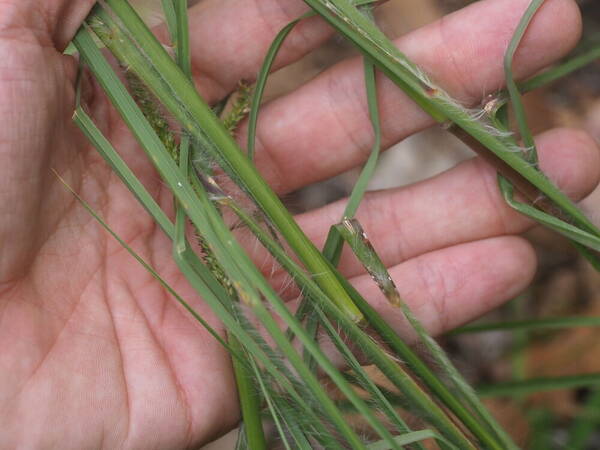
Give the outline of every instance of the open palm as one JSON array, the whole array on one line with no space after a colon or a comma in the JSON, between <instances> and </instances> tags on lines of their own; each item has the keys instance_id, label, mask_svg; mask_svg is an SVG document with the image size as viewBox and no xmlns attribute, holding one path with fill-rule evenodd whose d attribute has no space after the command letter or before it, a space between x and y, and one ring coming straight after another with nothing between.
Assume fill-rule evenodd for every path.
<instances>
[{"instance_id":1,"label":"open palm","mask_svg":"<svg viewBox=\"0 0 600 450\"><path fill-rule=\"evenodd\" d=\"M192 448L232 427L240 417L228 354L171 299L166 292L111 239L60 185L50 169L56 169L134 247L218 330L223 329L179 275L170 257L170 243L73 126L75 61L60 53L92 6L92 0L0 0L0 340L0 449ZM475 158L435 178L406 188L375 193L367 198L359 216L410 304L432 333L438 333L471 319L514 295L530 281L536 262L528 243L512 234L525 230L531 224L508 209L499 198L493 171ZM362 89L360 60L342 62L294 92L265 105L261 118L257 160L264 177L282 194L351 168L363 161L372 141ZM461 101L475 104L483 92L498 89L502 85L501 55L528 0L485 0L401 39L397 44ZM306 9L300 0L205 0L190 12L195 73L201 94L213 103L234 89L239 79L252 79L275 32ZM600 163L595 143L580 131L554 130L539 137L543 169L573 197L580 198L594 188L600 175ZM532 25L517 58L520 77L532 74L566 53L578 40L580 25L578 10L572 0L548 0ZM151 191L168 206L170 196L98 89L89 83L85 95L93 115ZM381 103L386 147L431 124L428 118L389 82L381 80ZM284 48L278 66L293 62L328 38L331 32L319 19L312 19L298 27ZM328 226L342 215L343 201L297 217L307 234L322 246ZM342 260L342 269L381 311L387 307L356 263L350 258ZM393 311L382 312L399 327L400 317Z\"/></svg>"}]
</instances>

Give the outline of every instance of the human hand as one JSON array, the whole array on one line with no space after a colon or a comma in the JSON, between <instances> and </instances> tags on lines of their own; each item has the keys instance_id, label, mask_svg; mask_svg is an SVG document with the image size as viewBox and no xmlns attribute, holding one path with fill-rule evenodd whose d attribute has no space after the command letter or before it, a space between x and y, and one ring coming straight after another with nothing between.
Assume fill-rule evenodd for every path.
<instances>
[{"instance_id":1,"label":"human hand","mask_svg":"<svg viewBox=\"0 0 600 450\"><path fill-rule=\"evenodd\" d=\"M193 448L235 425L240 416L228 353L176 305L162 288L107 235L58 182L50 170L54 168L137 250L219 331L224 329L185 283L172 262L169 242L72 124L76 62L60 52L73 35L94 1L4 0L0 2L0 165L2 172L0 222L0 448L80 449L93 448ZM476 158L434 178L408 187L368 195L358 216L407 300L431 333L439 333L471 319L519 293L529 282L536 267L532 247L516 235L532 224L508 208L498 193L494 171ZM270 184L281 194L347 170L363 161L372 141L359 59L339 64L297 90L270 103L262 111L256 162ZM462 102L475 104L482 95L502 87L502 54L528 0L483 0L437 23L411 33L398 41L401 48ZM203 97L214 103L234 89L239 80L253 78L275 32L306 9L301 0L206 0L190 10L195 75ZM543 170L569 194L579 199L594 188L600 177L600 162L596 144L582 132L555 129L538 137ZM581 20L572 0L548 0L533 22L515 61L519 77L530 75L564 55L578 40ZM86 101L96 120L156 197L167 205L172 199L98 89L91 90ZM380 80L385 147L431 124L431 120L389 82ZM289 64L323 42L332 32L317 18L302 23L282 50L279 66ZM329 225L341 217L343 201L297 217L309 237L322 246ZM389 308L351 257L343 259L341 268L394 326L401 326L400 315ZM242 124L239 142L245 142Z\"/></svg>"}]
</instances>

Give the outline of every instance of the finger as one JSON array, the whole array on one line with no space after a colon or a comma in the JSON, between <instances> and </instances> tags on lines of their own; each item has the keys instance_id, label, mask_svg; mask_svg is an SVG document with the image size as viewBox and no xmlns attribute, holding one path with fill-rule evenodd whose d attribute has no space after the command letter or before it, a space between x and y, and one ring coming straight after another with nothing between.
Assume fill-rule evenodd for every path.
<instances>
[{"instance_id":1,"label":"finger","mask_svg":"<svg viewBox=\"0 0 600 450\"><path fill-rule=\"evenodd\" d=\"M280 29L310 9L300 0L253 0L206 0L189 9L191 44L194 74L200 82L202 92L211 102L221 98L233 90L240 79L253 80L272 40ZM55 46L61 51L73 37L95 2L91 0L80 1L56 0L45 2L30 0L9 2L9 6L22 10L22 16L31 22L30 27L36 31L41 24L52 38ZM320 18L302 21L287 38L274 67L279 68L298 59L325 41L333 32ZM163 41L168 42L168 34L164 26L156 30Z\"/></svg>"},{"instance_id":2,"label":"finger","mask_svg":"<svg viewBox=\"0 0 600 450\"><path fill-rule=\"evenodd\" d=\"M503 199L498 189L496 171L479 158L475 158L428 180L406 187L372 193L366 197L357 216L382 260L390 267L418 255L435 249L506 234L521 233L534 223L510 208ZM600 154L596 142L584 132L564 129L558 129L541 134L538 139L541 169L568 194L574 199L581 199L595 188L600 178ZM345 205L345 200L296 217L298 222L307 234L319 247L323 246L330 225L340 221ZM364 270L348 250L343 256L340 267L346 275L356 275Z\"/></svg>"},{"instance_id":3,"label":"finger","mask_svg":"<svg viewBox=\"0 0 600 450\"><path fill-rule=\"evenodd\" d=\"M390 269L390 274L396 283L401 296L429 332L434 335L447 331L474 319L519 294L531 281L535 273L536 261L535 253L529 243L522 238L511 236L504 236L455 246L425 254L396 266ZM351 281L355 286L386 321L400 332L406 332L407 324L398 308L390 305L369 276L363 275Z\"/></svg>"},{"instance_id":4,"label":"finger","mask_svg":"<svg viewBox=\"0 0 600 450\"><path fill-rule=\"evenodd\" d=\"M308 11L308 7L302 0L206 0L190 9L191 46L194 75L198 81L200 91L210 103L219 100L234 89L240 80L253 81L272 41L281 28ZM310 18L299 23L287 38L274 65L275 69L290 64L321 44L333 33L332 29L323 21L318 18ZM166 39L166 29L161 33Z\"/></svg>"},{"instance_id":5,"label":"finger","mask_svg":"<svg viewBox=\"0 0 600 450\"><path fill-rule=\"evenodd\" d=\"M77 1L67 0L6 0L1 3L0 10L0 37L11 37L23 42L31 40L44 46L54 46L61 52L71 40L94 4L96 0L81 0Z\"/></svg>"},{"instance_id":6,"label":"finger","mask_svg":"<svg viewBox=\"0 0 600 450\"><path fill-rule=\"evenodd\" d=\"M372 144L373 137L367 110L361 59L356 59L335 66L298 90L265 106L261 114L257 140L257 162L268 181L282 193L345 171L364 160ZM397 41L399 47L457 99L470 104L487 92L493 92L502 86L504 80L502 64L503 54L514 30L529 0L484 0L476 3L438 22L414 32ZM535 17L516 56L515 67L520 78L534 73L564 55L579 40L581 20L576 4L571 0L548 0ZM379 85L384 148L432 124L432 120L390 81L381 77ZM240 131L240 143L246 139L243 127Z\"/></svg>"}]
</instances>

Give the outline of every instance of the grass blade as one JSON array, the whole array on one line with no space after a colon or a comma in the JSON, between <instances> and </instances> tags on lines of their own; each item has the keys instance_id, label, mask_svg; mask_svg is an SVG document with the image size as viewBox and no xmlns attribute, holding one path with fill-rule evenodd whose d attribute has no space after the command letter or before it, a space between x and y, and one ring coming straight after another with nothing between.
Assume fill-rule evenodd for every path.
<instances>
[{"instance_id":1,"label":"grass blade","mask_svg":"<svg viewBox=\"0 0 600 450\"><path fill-rule=\"evenodd\" d=\"M527 161L537 167L538 161L537 150L533 136L528 125L525 110L519 89L513 77L512 68L515 53L529 25L535 14L543 4L544 0L532 0L525 12L519 23L507 50L504 62L506 83L510 99L511 99L516 120L525 148L525 152L524 156ZM598 270L600 270L600 257L586 249L598 250L598 248L591 246L587 243L577 239L571 235L570 238L572 242L584 257ZM512 207L556 231L560 233L569 236L569 231L562 227L556 228L547 223L553 221L549 214L539 215L531 215L523 212L527 210L531 212L536 209L522 203L518 209L511 201ZM572 226L564 221L560 221L569 228L577 228ZM501 180L501 190L506 194L506 186L502 186ZM556 211L557 221L560 213ZM575 231L575 236L580 234ZM542 220L543 216L548 220ZM507 116L504 121L508 122Z\"/></svg>"},{"instance_id":2,"label":"grass blade","mask_svg":"<svg viewBox=\"0 0 600 450\"><path fill-rule=\"evenodd\" d=\"M236 335L230 335L228 339L230 346L241 354L246 354L248 361L242 362L236 359L232 360L244 426L240 432L245 434L243 441L253 449L262 450L267 448L262 421L261 410L262 398L256 388L253 368L255 364L244 350ZM176 50L176 58L178 66L188 78L192 80L190 48L189 43L189 26L187 12L187 0L174 0L174 6L171 0L166 0L162 3L171 3L172 9L171 13L172 17L170 27L176 27L172 33ZM179 156L181 172L189 176L190 172L189 162L190 158L190 138L185 132L181 138ZM186 214L178 203L176 209L176 228L181 228L177 233L185 235Z\"/></svg>"},{"instance_id":3,"label":"grass blade","mask_svg":"<svg viewBox=\"0 0 600 450\"><path fill-rule=\"evenodd\" d=\"M513 62L515 54L525 33L535 14L545 1L543 0L532 0L520 21L510 42L504 58L504 69L507 89L510 97L522 140L526 149L525 157L528 162L537 164L537 152L533 136L528 125L524 106L522 101L520 92L513 75Z\"/></svg>"},{"instance_id":4,"label":"grass blade","mask_svg":"<svg viewBox=\"0 0 600 450\"><path fill-rule=\"evenodd\" d=\"M568 238L573 241L593 250L600 251L600 237L594 234L587 232L551 215L539 210L533 206L514 200L514 187L503 177L499 177L499 181L500 189L505 201L514 209L524 215L533 219L539 223Z\"/></svg>"},{"instance_id":5,"label":"grass blade","mask_svg":"<svg viewBox=\"0 0 600 450\"><path fill-rule=\"evenodd\" d=\"M111 144L105 137L82 107L78 107L74 114L73 119L107 163L111 166L131 192L135 195L138 200L152 216L168 237L172 239L175 235L174 230L174 225L164 212L126 164Z\"/></svg>"},{"instance_id":6,"label":"grass blade","mask_svg":"<svg viewBox=\"0 0 600 450\"><path fill-rule=\"evenodd\" d=\"M600 389L596 388L591 394L584 406L583 409L570 428L568 440L565 448L572 450L585 450L588 442L592 434L600 428Z\"/></svg>"},{"instance_id":7,"label":"grass blade","mask_svg":"<svg viewBox=\"0 0 600 450\"><path fill-rule=\"evenodd\" d=\"M71 193L76 199L88 212L107 232L155 278L194 318L226 349L231 353L234 358L241 359L241 354L224 341L222 337L212 327L159 275L153 267L149 264L122 239L101 217L90 205L73 190L59 174L55 172L55 174L59 180Z\"/></svg>"},{"instance_id":8,"label":"grass blade","mask_svg":"<svg viewBox=\"0 0 600 450\"><path fill-rule=\"evenodd\" d=\"M522 320L518 321L495 322L471 325L458 328L447 333L448 336L463 334L503 331L523 330L530 332L542 330L555 330L579 327L600 327L600 317L592 317L587 316L583 317L562 317L543 319Z\"/></svg>"},{"instance_id":9,"label":"grass blade","mask_svg":"<svg viewBox=\"0 0 600 450\"><path fill-rule=\"evenodd\" d=\"M257 127L260 108L269 74L270 74L274 63L281 48L286 39L296 26L303 20L314 16L314 11L309 11L298 18L292 21L280 30L270 45L260 69L257 78L252 99L248 121L247 136L247 153L250 160L254 160ZM353 0L357 6L365 6L377 3L378 0Z\"/></svg>"},{"instance_id":10,"label":"grass blade","mask_svg":"<svg viewBox=\"0 0 600 450\"><path fill-rule=\"evenodd\" d=\"M238 280L251 290L244 293L256 309L260 307L260 301L256 301L252 286L257 283L267 292L271 289L241 249L237 246L229 235L229 231L208 199L197 198L197 194L179 170L151 128L147 126L143 116L113 72L103 70L102 62L107 63L100 54L92 58L98 80L107 87L115 104L140 141L146 144L144 147L148 152L167 183L171 185L179 203L196 226L210 233L208 240L216 245L215 249L220 261L230 273L232 279ZM220 302L214 302L214 293L207 289L206 279L214 280L208 269L200 267L203 271L200 275L185 256L188 251L182 231L175 230L179 235L174 256L179 267L195 289L207 300L230 331L251 350L274 375L278 375L277 369L263 352L227 311ZM335 419L338 428L356 448L363 448L359 439L340 415L315 378L311 378L307 383L331 417ZM270 333L276 333L278 346L288 352L296 351L281 340L277 326L266 310L258 309ZM86 48L86 30L81 30L76 39L76 45L84 50L82 54L89 55L98 49ZM279 377L278 381L282 382L298 403L305 406L305 412L311 409L286 380ZM303 368L294 355L286 355L289 359L294 361L296 369L303 374ZM255 278L252 283L247 282L249 276ZM329 362L321 355L321 361ZM243 271L239 264L245 264ZM223 242L228 243L223 247Z\"/></svg>"},{"instance_id":11,"label":"grass blade","mask_svg":"<svg viewBox=\"0 0 600 450\"><path fill-rule=\"evenodd\" d=\"M287 392L294 401L295 405L303 411L307 418L310 417L317 424L317 428L321 428L322 438L327 439L327 430L322 427L322 418L315 415L315 405L307 403L306 399L311 399L312 395L302 395L298 392L296 384L291 379L292 377L285 376L286 371L285 368L279 367L280 359L276 356L273 358L270 351L267 351L255 342L255 337L240 327L236 319L230 316L220 303L216 304L212 301L210 306L215 308L217 314L231 332L238 338L257 360L261 362L263 368L274 377L280 387ZM195 289L202 293L203 297L206 301L204 283L202 277L185 258L185 240L183 234L177 237L178 244L175 254L175 260L185 276ZM339 445L334 445L331 440L328 441L329 448L336 449L342 447ZM204 273L205 277L211 275ZM211 300L210 295L207 299Z\"/></svg>"},{"instance_id":12,"label":"grass blade","mask_svg":"<svg viewBox=\"0 0 600 450\"><path fill-rule=\"evenodd\" d=\"M537 409L529 413L530 431L531 438L530 436L528 447L529 450L546 450L552 448L553 417L550 411L543 409Z\"/></svg>"},{"instance_id":13,"label":"grass blade","mask_svg":"<svg viewBox=\"0 0 600 450\"><path fill-rule=\"evenodd\" d=\"M250 160L254 160L255 151L256 135L259 113L268 77L271 72L274 63L283 43L299 22L316 14L312 11L309 11L298 18L292 21L280 30L270 45L264 60L259 71L253 94L248 122L247 135L247 153ZM354 4L359 7L372 5L381 0L354 0Z\"/></svg>"},{"instance_id":14,"label":"grass blade","mask_svg":"<svg viewBox=\"0 0 600 450\"><path fill-rule=\"evenodd\" d=\"M191 83L173 62L150 31L127 2L116 0L107 0L106 3L114 14L128 27L125 33L107 12L97 6L88 21L117 57L148 86L154 94L203 147L215 152L214 156L222 163L224 169L256 202L267 215L300 259L312 273L319 274L317 278L318 282L331 298L340 303L340 307L354 320L360 320L361 316L327 265L325 260L313 244L305 235L270 187L263 181L256 169L240 150L235 142L208 106L198 95ZM135 43L130 41L130 35L135 35L137 39ZM120 44L115 45L115 36Z\"/></svg>"},{"instance_id":15,"label":"grass blade","mask_svg":"<svg viewBox=\"0 0 600 450\"><path fill-rule=\"evenodd\" d=\"M179 188L174 190L179 202L196 224L203 224L202 206L192 209L187 209L198 202L195 192L180 173L177 167L133 100L97 48L86 30L82 29L75 38L75 42L85 60L90 62L99 82L106 87L115 105L132 130L144 149L150 152L151 159L156 162L164 178L172 185ZM314 415L314 405L309 406L299 394L291 382L280 374L279 369L248 333L243 329L225 306L229 296L207 268L198 263L197 259L186 243L184 234L180 231L180 235L176 237L177 244L174 258L180 269L194 288L211 307L230 332L234 334L277 380L280 385L291 395L308 416ZM316 422L323 419L315 418Z\"/></svg>"},{"instance_id":16,"label":"grass blade","mask_svg":"<svg viewBox=\"0 0 600 450\"><path fill-rule=\"evenodd\" d=\"M600 374L596 373L570 376L554 377L544 377L536 378L520 381L511 381L489 385L482 385L477 388L478 393L484 397L497 397L504 396L509 397L534 394L534 393L547 391L569 389L583 387L600 385Z\"/></svg>"},{"instance_id":17,"label":"grass blade","mask_svg":"<svg viewBox=\"0 0 600 450\"><path fill-rule=\"evenodd\" d=\"M261 380L261 373L256 373L255 365L251 360L252 369L249 369L247 364L243 364L236 359L232 360L242 415L243 421L243 431L246 435L246 441L250 449L263 450L267 450L267 445L262 423L261 408L261 402L262 398L256 388L255 379ZM229 337L229 343L232 348L236 349L239 353L243 353L243 348L239 340L234 336ZM261 391L265 393L265 388L260 380ZM277 418L277 414L271 417ZM251 359L248 355L246 359Z\"/></svg>"},{"instance_id":18,"label":"grass blade","mask_svg":"<svg viewBox=\"0 0 600 450\"><path fill-rule=\"evenodd\" d=\"M337 322L352 341L363 350L394 385L404 393L414 407L446 436L449 440L460 443L463 448L472 448L471 444L452 423L435 403L431 401L419 386L367 335L354 323L341 313L327 298L310 277L305 274L296 264L244 211L239 209L232 202L226 202L227 206L231 207L240 218L259 239L285 269L291 274L306 293L316 300L328 315L335 317ZM373 315L372 319L385 342L392 344L398 350L397 354L405 361L410 361L416 368L416 374L430 383L438 391L445 391L445 387L436 379L437 384L432 384L435 377L410 349L371 308L345 279L340 276L340 282L345 283L354 300L363 311ZM446 397L453 396L448 392Z\"/></svg>"},{"instance_id":19,"label":"grass blade","mask_svg":"<svg viewBox=\"0 0 600 450\"><path fill-rule=\"evenodd\" d=\"M371 58L379 68L423 109L440 123L451 122L450 130L477 152L481 152L532 201L539 197L540 190L555 207L572 220L577 226L590 233L600 236L600 232L568 197L552 184L549 179L514 151L516 142L502 130L496 129L484 119L474 118L472 114L445 93L441 88L430 81L425 74L402 54L385 35L346 0L305 0L309 5L347 38L351 40L363 53Z\"/></svg>"},{"instance_id":20,"label":"grass blade","mask_svg":"<svg viewBox=\"0 0 600 450\"><path fill-rule=\"evenodd\" d=\"M281 396L274 396L274 400L278 408L286 418L286 426L296 445L292 450L313 450L315 446L311 445L308 437L318 438L319 436L317 432L303 434L301 429L301 425L303 422L303 418L293 406L286 402L286 400L281 398ZM328 447L325 443L324 449Z\"/></svg>"},{"instance_id":21,"label":"grass blade","mask_svg":"<svg viewBox=\"0 0 600 450\"><path fill-rule=\"evenodd\" d=\"M429 430L420 430L411 432L395 437L395 440L398 445L404 446L413 444L424 440L433 439L441 441L445 444L450 448L457 449L457 448L433 431ZM367 450L387 450L391 448L384 442L380 441L369 445Z\"/></svg>"},{"instance_id":22,"label":"grass blade","mask_svg":"<svg viewBox=\"0 0 600 450\"><path fill-rule=\"evenodd\" d=\"M349 219L354 217L367 189L369 183L375 171L379 158L381 147L381 128L377 96L376 77L376 72L374 64L366 56L364 59L364 72L369 114L375 139L370 155L362 170L360 175L353 189L345 209L342 219ZM338 265L341 254L343 244L343 240L336 227L332 227L329 232L323 251L324 256L335 266Z\"/></svg>"},{"instance_id":23,"label":"grass blade","mask_svg":"<svg viewBox=\"0 0 600 450\"><path fill-rule=\"evenodd\" d=\"M175 45L179 40L177 21L176 13L174 7L173 0L161 0L162 8L169 33L171 42Z\"/></svg>"},{"instance_id":24,"label":"grass blade","mask_svg":"<svg viewBox=\"0 0 600 450\"><path fill-rule=\"evenodd\" d=\"M191 53L189 31L189 22L187 13L188 5L187 0L170 0L174 2L174 6L173 11L175 15L175 25L177 30L176 34L177 38L175 41L176 48L177 64L183 73L191 80L192 78Z\"/></svg>"},{"instance_id":25,"label":"grass blade","mask_svg":"<svg viewBox=\"0 0 600 450\"><path fill-rule=\"evenodd\" d=\"M256 382L261 392L274 423L283 444L286 450L292 450L287 440L286 434L283 428L281 421L284 419L274 403L270 390L267 387L267 383L263 380L264 376L260 371L256 364L251 360L252 369ZM246 431L247 422L244 422L244 428L239 431L248 434ZM242 448L246 448L251 439L248 439L245 446ZM255 391L248 394L251 395L256 395ZM254 448L251 443L249 448L253 449ZM264 439L264 432L263 437Z\"/></svg>"},{"instance_id":26,"label":"grass blade","mask_svg":"<svg viewBox=\"0 0 600 450\"><path fill-rule=\"evenodd\" d=\"M483 405L473 390L452 363L443 350L424 328L401 297L386 267L377 254L364 231L356 219L350 220L346 219L336 227L344 240L351 248L356 257L363 265L391 304L400 308L406 318L433 359L452 381L456 389L467 403L479 416L483 421L488 431L481 428L480 424L473 420L468 411L458 404L451 404L450 407L457 415L482 442L492 443L493 439L487 434L490 430L502 443L505 448L516 448L516 446Z\"/></svg>"},{"instance_id":27,"label":"grass blade","mask_svg":"<svg viewBox=\"0 0 600 450\"><path fill-rule=\"evenodd\" d=\"M402 433L406 433L411 431L407 425L370 377L364 370L359 362L339 335L336 329L318 306L315 306L316 311L320 317L320 321L337 349L344 357L350 368L353 372L361 387L367 391L372 397L372 401L379 409L385 413L388 418L395 426L397 431Z\"/></svg>"},{"instance_id":28,"label":"grass blade","mask_svg":"<svg viewBox=\"0 0 600 450\"><path fill-rule=\"evenodd\" d=\"M257 126L259 113L268 77L272 69L273 64L283 43L287 37L293 30L298 23L305 18L312 16L314 14L308 13L291 22L281 29L272 42L268 50L265 58L258 75L253 94L248 121L247 136L247 152L249 160L253 160L255 155L255 147Z\"/></svg>"},{"instance_id":29,"label":"grass blade","mask_svg":"<svg viewBox=\"0 0 600 450\"><path fill-rule=\"evenodd\" d=\"M561 64L550 69L519 84L519 90L524 93L529 92L547 85L564 77L582 68L599 59L600 59L600 44L596 44L590 48L587 49L582 53L568 60Z\"/></svg>"}]
</instances>

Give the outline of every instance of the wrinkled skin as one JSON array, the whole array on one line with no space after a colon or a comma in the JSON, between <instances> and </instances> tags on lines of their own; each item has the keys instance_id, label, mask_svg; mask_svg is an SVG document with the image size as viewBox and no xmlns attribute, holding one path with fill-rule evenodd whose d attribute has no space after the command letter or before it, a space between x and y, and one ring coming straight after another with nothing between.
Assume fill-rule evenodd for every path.
<instances>
[{"instance_id":1,"label":"wrinkled skin","mask_svg":"<svg viewBox=\"0 0 600 450\"><path fill-rule=\"evenodd\" d=\"M91 0L0 0L0 385L0 449L190 449L235 426L239 413L229 358L223 349L183 312L158 284L113 241L59 184L50 169L56 169L72 187L101 212L110 225L159 270L219 331L223 328L182 279L170 258L170 244L73 125L75 61L61 53L92 5ZM516 235L532 225L502 204L492 170L476 158L415 186L370 194L359 215L409 303L432 333L439 333L471 319L515 295L529 283L536 267L532 248ZM282 194L362 163L372 141L358 60L341 63L295 91L264 106L258 145L258 164L268 180ZM502 86L501 56L528 0L484 0L400 39L398 45L462 102L476 104L481 96ZM213 103L235 88L239 79L252 79L275 31L307 8L300 0L207 0L191 10L195 75L202 95ZM598 182L600 161L595 143L581 131L551 130L538 137L543 169L571 196L578 199L590 192ZM533 22L516 59L519 77L529 76L567 53L580 37L580 15L572 0L548 0ZM85 93L95 118L157 198L167 205L171 198L97 88L90 84ZM431 124L430 120L388 81L380 80L385 147ZM279 67L293 62L328 38L332 31L318 19L310 19L292 35L279 60ZM310 237L322 245L329 224L340 217L343 201L297 217ZM395 327L402 324L396 312L387 310L385 303L351 257L342 261L343 270Z\"/></svg>"}]
</instances>

